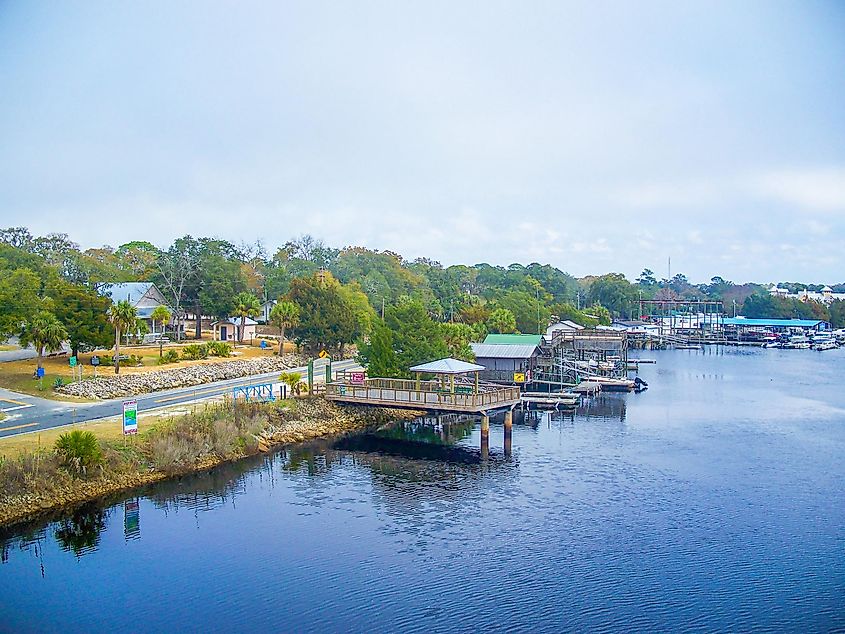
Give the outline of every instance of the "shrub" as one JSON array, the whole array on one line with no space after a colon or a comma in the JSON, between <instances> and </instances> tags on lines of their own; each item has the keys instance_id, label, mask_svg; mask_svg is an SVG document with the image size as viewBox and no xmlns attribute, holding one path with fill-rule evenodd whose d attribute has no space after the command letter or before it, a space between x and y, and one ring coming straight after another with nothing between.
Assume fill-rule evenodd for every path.
<instances>
[{"instance_id":1,"label":"shrub","mask_svg":"<svg viewBox=\"0 0 845 634\"><path fill-rule=\"evenodd\" d=\"M35 491L40 492L49 492L63 485L63 480L67 478L67 474L60 470L57 455L53 452L41 450L36 452L26 452L14 458L8 458L0 457L0 500L13 496Z\"/></svg>"},{"instance_id":2,"label":"shrub","mask_svg":"<svg viewBox=\"0 0 845 634\"><path fill-rule=\"evenodd\" d=\"M218 357L230 357L232 349L230 344L220 341L211 341L206 344L208 355Z\"/></svg>"},{"instance_id":3,"label":"shrub","mask_svg":"<svg viewBox=\"0 0 845 634\"><path fill-rule=\"evenodd\" d=\"M160 365L179 362L180 358L178 351L170 349L164 352L157 362Z\"/></svg>"},{"instance_id":4,"label":"shrub","mask_svg":"<svg viewBox=\"0 0 845 634\"><path fill-rule=\"evenodd\" d=\"M100 362L101 366L114 366L114 359L113 355L100 355Z\"/></svg>"},{"instance_id":5,"label":"shrub","mask_svg":"<svg viewBox=\"0 0 845 634\"><path fill-rule=\"evenodd\" d=\"M204 359L209 356L209 349L207 344L191 344L186 346L182 350L182 358L188 360L195 360Z\"/></svg>"},{"instance_id":6,"label":"shrub","mask_svg":"<svg viewBox=\"0 0 845 634\"><path fill-rule=\"evenodd\" d=\"M55 443L56 451L63 466L69 471L77 475L85 475L90 467L100 465L103 460L103 452L95 435L91 431L73 430L59 436Z\"/></svg>"},{"instance_id":7,"label":"shrub","mask_svg":"<svg viewBox=\"0 0 845 634\"><path fill-rule=\"evenodd\" d=\"M58 377L54 380L53 385L54 388L59 388L63 386L64 382L62 377Z\"/></svg>"},{"instance_id":8,"label":"shrub","mask_svg":"<svg viewBox=\"0 0 845 634\"><path fill-rule=\"evenodd\" d=\"M144 358L140 355L130 354L127 360L128 365L133 366L141 366Z\"/></svg>"}]
</instances>

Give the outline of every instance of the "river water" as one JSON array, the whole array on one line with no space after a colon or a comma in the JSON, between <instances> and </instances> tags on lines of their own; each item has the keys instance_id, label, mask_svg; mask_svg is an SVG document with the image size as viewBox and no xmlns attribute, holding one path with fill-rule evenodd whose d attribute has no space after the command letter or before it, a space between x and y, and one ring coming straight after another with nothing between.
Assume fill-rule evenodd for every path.
<instances>
[{"instance_id":1,"label":"river water","mask_svg":"<svg viewBox=\"0 0 845 634\"><path fill-rule=\"evenodd\" d=\"M419 632L486 630L531 631L829 631L845 626L845 352L710 348L700 351L641 352L658 362L639 371L651 388L641 394L605 395L585 403L576 413L515 419L511 456L504 454L502 419L491 422L489 458L481 458L478 421L402 425L382 433L314 443L146 489L4 537L0 571L0 631L220 631L225 630Z\"/></svg>"}]
</instances>

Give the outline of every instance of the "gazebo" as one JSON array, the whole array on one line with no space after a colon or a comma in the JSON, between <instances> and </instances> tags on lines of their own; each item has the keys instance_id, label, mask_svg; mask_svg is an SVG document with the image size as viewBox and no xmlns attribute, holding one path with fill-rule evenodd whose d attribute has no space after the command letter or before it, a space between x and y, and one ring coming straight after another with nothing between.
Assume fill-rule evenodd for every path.
<instances>
[{"instance_id":1,"label":"gazebo","mask_svg":"<svg viewBox=\"0 0 845 634\"><path fill-rule=\"evenodd\" d=\"M423 373L435 375L443 390L447 391L447 376L448 378L448 392L455 394L455 376L474 374L474 389L470 393L478 394L479 390L479 372L485 370L485 366L452 358L446 358L408 368L416 375L416 389L419 390L421 385L421 377Z\"/></svg>"}]
</instances>

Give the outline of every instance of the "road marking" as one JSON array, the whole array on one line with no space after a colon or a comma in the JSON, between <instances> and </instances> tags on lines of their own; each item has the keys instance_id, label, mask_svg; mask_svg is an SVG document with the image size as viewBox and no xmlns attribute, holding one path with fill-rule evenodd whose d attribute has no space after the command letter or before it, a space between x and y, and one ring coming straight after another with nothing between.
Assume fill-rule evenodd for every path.
<instances>
[{"instance_id":1,"label":"road marking","mask_svg":"<svg viewBox=\"0 0 845 634\"><path fill-rule=\"evenodd\" d=\"M182 399L212 394L216 393L223 394L231 388L216 388L212 389L208 389L200 391L196 391L154 400L156 403L165 402Z\"/></svg>"},{"instance_id":2,"label":"road marking","mask_svg":"<svg viewBox=\"0 0 845 634\"><path fill-rule=\"evenodd\" d=\"M40 423L28 423L30 424L25 424L17 426L10 427L4 428L0 427L0 433L1 433L14 430L21 429L38 425Z\"/></svg>"},{"instance_id":3,"label":"road marking","mask_svg":"<svg viewBox=\"0 0 845 634\"><path fill-rule=\"evenodd\" d=\"M27 408L32 407L34 407L34 404L24 404L13 407L5 408L0 408L0 412L9 412L13 411Z\"/></svg>"},{"instance_id":4,"label":"road marking","mask_svg":"<svg viewBox=\"0 0 845 634\"><path fill-rule=\"evenodd\" d=\"M13 404L14 405L33 405L31 404L11 399L4 398L0 397L0 402L4 402Z\"/></svg>"}]
</instances>

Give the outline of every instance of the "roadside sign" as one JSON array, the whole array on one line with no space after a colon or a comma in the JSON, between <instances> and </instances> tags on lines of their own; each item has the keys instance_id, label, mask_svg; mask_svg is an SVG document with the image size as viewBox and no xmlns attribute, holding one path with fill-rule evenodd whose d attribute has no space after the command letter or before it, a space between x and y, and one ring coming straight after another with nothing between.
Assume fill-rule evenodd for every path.
<instances>
[{"instance_id":1,"label":"roadside sign","mask_svg":"<svg viewBox=\"0 0 845 634\"><path fill-rule=\"evenodd\" d=\"M137 434L137 400L123 401L123 435L130 435Z\"/></svg>"},{"instance_id":2,"label":"roadside sign","mask_svg":"<svg viewBox=\"0 0 845 634\"><path fill-rule=\"evenodd\" d=\"M92 356L92 357L90 362L92 366L96 366L95 367L100 365L100 357L96 355Z\"/></svg>"},{"instance_id":3,"label":"roadside sign","mask_svg":"<svg viewBox=\"0 0 845 634\"><path fill-rule=\"evenodd\" d=\"M266 340L262 339L260 342L260 348L263 350L267 348L267 344Z\"/></svg>"},{"instance_id":4,"label":"roadside sign","mask_svg":"<svg viewBox=\"0 0 845 634\"><path fill-rule=\"evenodd\" d=\"M37 378L42 379L45 375L45 369L42 367L38 367L36 373Z\"/></svg>"},{"instance_id":5,"label":"roadside sign","mask_svg":"<svg viewBox=\"0 0 845 634\"><path fill-rule=\"evenodd\" d=\"M329 353L325 350L321 350L318 356L323 359L329 357Z\"/></svg>"},{"instance_id":6,"label":"roadside sign","mask_svg":"<svg viewBox=\"0 0 845 634\"><path fill-rule=\"evenodd\" d=\"M69 359L69 363L70 367L76 367L77 363L77 357L75 356L71 356Z\"/></svg>"}]
</instances>

